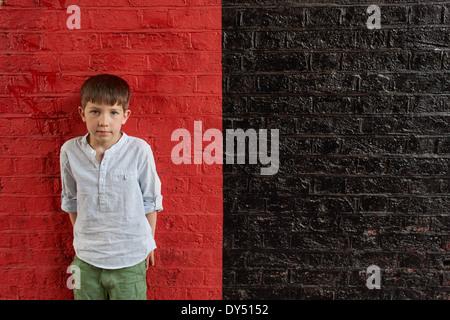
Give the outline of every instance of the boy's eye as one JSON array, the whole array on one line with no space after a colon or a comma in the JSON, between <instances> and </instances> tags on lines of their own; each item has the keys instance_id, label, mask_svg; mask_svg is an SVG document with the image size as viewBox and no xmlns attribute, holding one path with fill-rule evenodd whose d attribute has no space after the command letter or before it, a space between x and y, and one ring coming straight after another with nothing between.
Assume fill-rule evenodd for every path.
<instances>
[{"instance_id":1,"label":"boy's eye","mask_svg":"<svg viewBox=\"0 0 450 320\"><path fill-rule=\"evenodd\" d=\"M89 113L94 114L98 114L98 111L97 110L93 110Z\"/></svg>"},{"instance_id":2,"label":"boy's eye","mask_svg":"<svg viewBox=\"0 0 450 320\"><path fill-rule=\"evenodd\" d=\"M114 111L112 111L111 114L114 115L114 116L120 114L118 112Z\"/></svg>"}]
</instances>

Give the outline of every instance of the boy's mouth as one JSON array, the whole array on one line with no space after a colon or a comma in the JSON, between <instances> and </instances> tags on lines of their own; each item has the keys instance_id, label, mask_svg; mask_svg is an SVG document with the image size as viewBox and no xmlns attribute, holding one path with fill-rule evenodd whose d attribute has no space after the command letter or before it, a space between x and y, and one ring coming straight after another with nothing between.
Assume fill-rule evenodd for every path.
<instances>
[{"instance_id":1,"label":"boy's mouth","mask_svg":"<svg viewBox=\"0 0 450 320\"><path fill-rule=\"evenodd\" d=\"M102 135L106 135L110 133L109 131L97 131L98 134Z\"/></svg>"}]
</instances>

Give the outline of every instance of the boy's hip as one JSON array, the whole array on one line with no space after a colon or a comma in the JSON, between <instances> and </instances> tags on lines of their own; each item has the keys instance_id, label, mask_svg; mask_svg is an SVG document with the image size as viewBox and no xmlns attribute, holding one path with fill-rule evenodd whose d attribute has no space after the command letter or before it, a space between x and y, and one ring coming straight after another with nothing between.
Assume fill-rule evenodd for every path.
<instances>
[{"instance_id":1,"label":"boy's hip","mask_svg":"<svg viewBox=\"0 0 450 320\"><path fill-rule=\"evenodd\" d=\"M149 223L145 220L142 224L148 226L147 232L138 233L133 233L132 230L124 229L120 231L108 232L101 230L101 225L91 228L86 228L78 226L74 227L74 239L73 244L77 257L83 261L94 266L104 269L121 269L127 267L134 266L144 261L150 252L156 248L156 244L151 232ZM135 234L133 238L126 235Z\"/></svg>"},{"instance_id":2,"label":"boy's hip","mask_svg":"<svg viewBox=\"0 0 450 320\"><path fill-rule=\"evenodd\" d=\"M74 259L71 266L76 266L75 270L79 272L78 278L80 282L78 287L74 287L74 295L76 299L92 299L96 300L111 299L127 300L146 299L146 265L145 260L133 266L117 269L105 269L94 266L80 259L75 255Z\"/></svg>"},{"instance_id":3,"label":"boy's hip","mask_svg":"<svg viewBox=\"0 0 450 320\"><path fill-rule=\"evenodd\" d=\"M75 254L74 258L71 264L77 266L82 270L92 273L102 273L120 276L130 276L132 277L137 274L140 275L143 273L146 273L146 263L145 259L138 263L134 265L127 267L113 269L97 267L89 263L82 260Z\"/></svg>"}]
</instances>

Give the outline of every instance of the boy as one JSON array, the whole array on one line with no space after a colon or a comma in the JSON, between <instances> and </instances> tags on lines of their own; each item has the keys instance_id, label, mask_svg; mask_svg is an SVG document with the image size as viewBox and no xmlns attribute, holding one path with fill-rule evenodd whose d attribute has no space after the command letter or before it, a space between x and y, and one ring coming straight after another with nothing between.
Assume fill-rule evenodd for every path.
<instances>
[{"instance_id":1,"label":"boy","mask_svg":"<svg viewBox=\"0 0 450 320\"><path fill-rule=\"evenodd\" d=\"M157 214L162 208L161 183L157 174L151 148L144 140L126 135L121 129L132 113L128 109L130 94L129 87L125 80L113 75L103 74L91 77L85 81L81 89L81 105L78 109L81 119L86 123L88 134L69 140L61 148L60 158L62 185L61 206L64 211L68 212L73 225L75 257L72 263L79 270L80 284L74 283L74 299L147 299L146 271L149 265L154 265L155 233Z\"/></svg>"}]
</instances>

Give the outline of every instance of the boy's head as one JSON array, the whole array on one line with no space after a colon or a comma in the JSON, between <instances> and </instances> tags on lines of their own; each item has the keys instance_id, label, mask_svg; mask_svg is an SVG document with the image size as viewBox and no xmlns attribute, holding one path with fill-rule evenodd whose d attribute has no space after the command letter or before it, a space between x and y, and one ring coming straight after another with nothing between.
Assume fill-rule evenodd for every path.
<instances>
[{"instance_id":1,"label":"boy's head","mask_svg":"<svg viewBox=\"0 0 450 320\"><path fill-rule=\"evenodd\" d=\"M81 89L81 101L82 105L78 109L80 115L82 119L86 124L89 133L88 140L92 147L101 145L105 148L110 147L120 139L121 135L121 127L125 124L131 113L128 109L130 96L130 92L129 87L125 80L113 75L103 74L90 77L85 81Z\"/></svg>"},{"instance_id":2,"label":"boy's head","mask_svg":"<svg viewBox=\"0 0 450 320\"><path fill-rule=\"evenodd\" d=\"M118 105L122 107L124 112L128 109L130 97L130 88L126 81L117 76L108 74L100 74L88 78L83 84L81 90L81 106L84 110L88 102L106 105Z\"/></svg>"}]
</instances>

